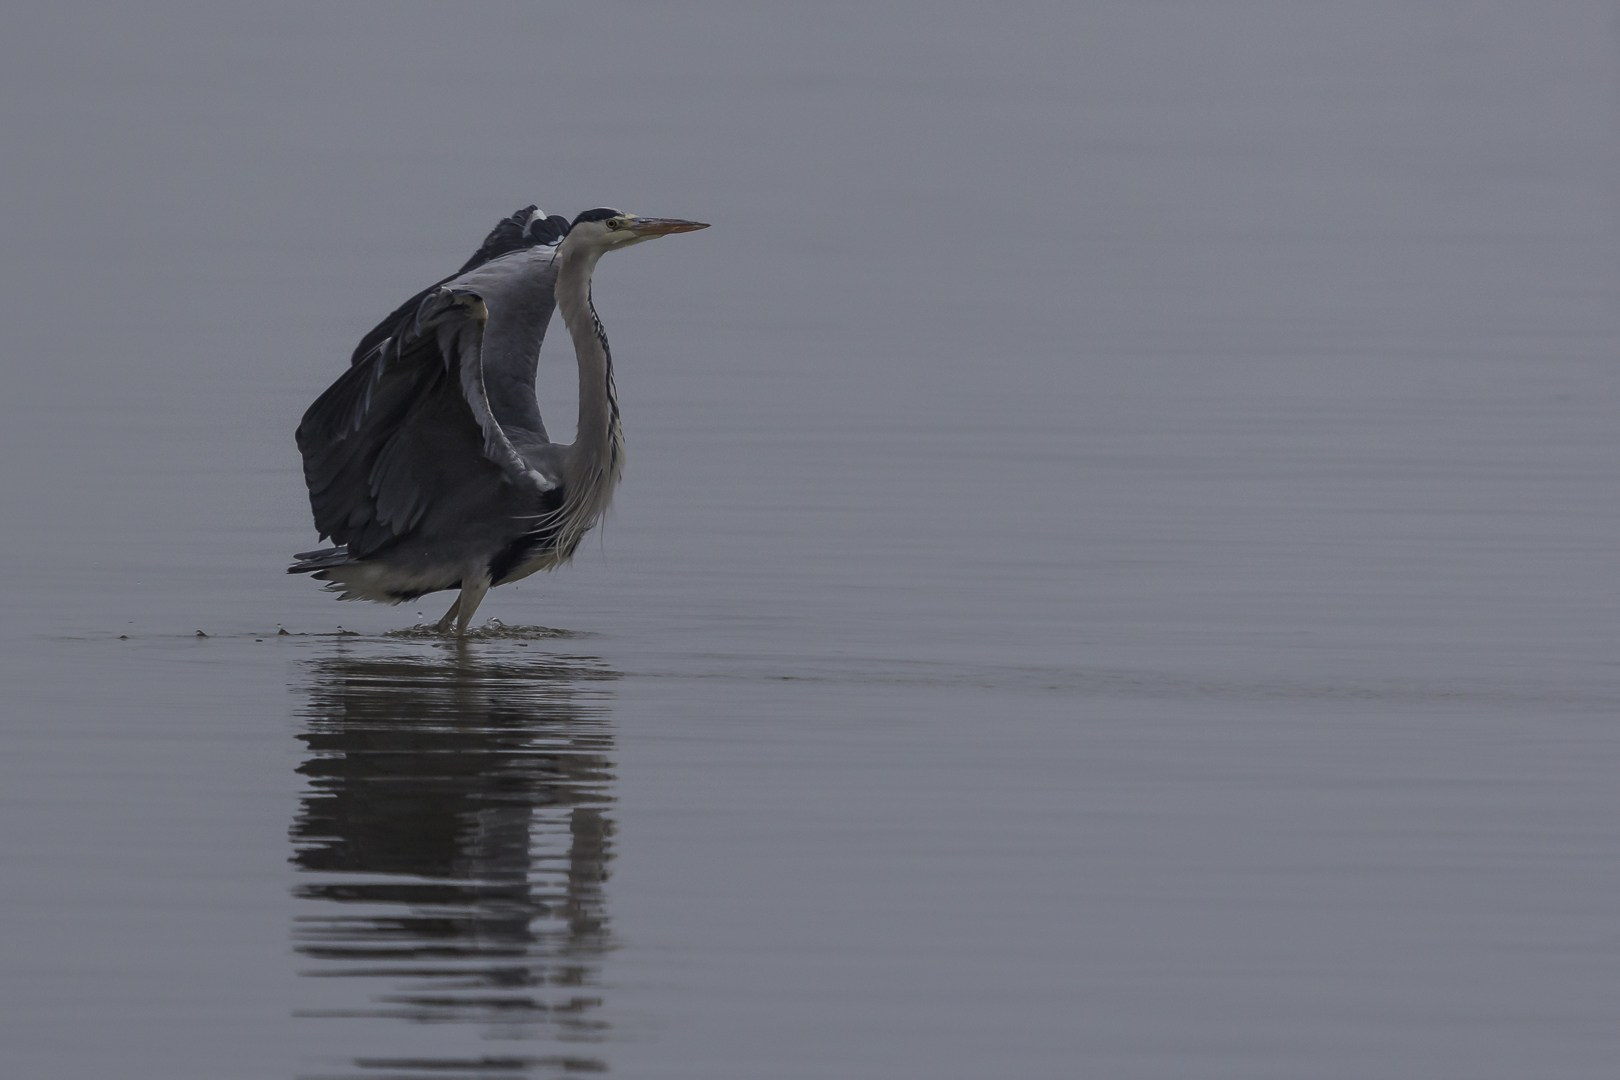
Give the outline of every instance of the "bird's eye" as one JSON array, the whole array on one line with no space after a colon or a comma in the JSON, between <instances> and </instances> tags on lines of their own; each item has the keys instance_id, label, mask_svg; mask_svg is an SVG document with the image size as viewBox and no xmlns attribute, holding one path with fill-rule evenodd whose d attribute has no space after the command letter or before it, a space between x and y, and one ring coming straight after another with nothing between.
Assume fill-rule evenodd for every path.
<instances>
[{"instance_id":1,"label":"bird's eye","mask_svg":"<svg viewBox=\"0 0 1620 1080\"><path fill-rule=\"evenodd\" d=\"M621 218L614 218L606 221L606 227L610 230L619 230L625 225L625 219Z\"/></svg>"}]
</instances>

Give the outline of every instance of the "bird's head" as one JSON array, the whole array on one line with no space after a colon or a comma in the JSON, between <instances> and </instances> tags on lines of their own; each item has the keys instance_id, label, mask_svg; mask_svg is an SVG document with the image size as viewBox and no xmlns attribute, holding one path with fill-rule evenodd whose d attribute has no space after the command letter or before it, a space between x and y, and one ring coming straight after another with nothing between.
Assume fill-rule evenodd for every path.
<instances>
[{"instance_id":1,"label":"bird's head","mask_svg":"<svg viewBox=\"0 0 1620 1080\"><path fill-rule=\"evenodd\" d=\"M678 219L641 217L606 207L586 210L575 218L565 241L566 246L592 249L595 254L626 247L661 236L707 228L708 224Z\"/></svg>"}]
</instances>

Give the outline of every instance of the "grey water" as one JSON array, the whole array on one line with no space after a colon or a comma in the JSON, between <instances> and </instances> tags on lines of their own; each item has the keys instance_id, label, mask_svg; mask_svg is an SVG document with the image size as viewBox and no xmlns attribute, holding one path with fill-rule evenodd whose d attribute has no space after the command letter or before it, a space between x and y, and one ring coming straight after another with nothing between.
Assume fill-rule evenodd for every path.
<instances>
[{"instance_id":1,"label":"grey water","mask_svg":"<svg viewBox=\"0 0 1620 1080\"><path fill-rule=\"evenodd\" d=\"M1060 4L38 5L9 13L0 43L4 691L0 712L0 1074L19 1077L220 1078L633 1077L1610 1078L1620 1057L1620 386L1616 196L1620 19L1611 3L1165 2ZM451 597L391 608L338 603L283 566L315 542L291 430L364 332L405 297L460 265L497 218L532 202L566 216L597 204L714 224L604 259L594 294L614 347L630 461L611 519L568 568L493 592L465 644L426 633ZM571 429L573 358L554 332L538 389L555 434Z\"/></svg>"}]
</instances>

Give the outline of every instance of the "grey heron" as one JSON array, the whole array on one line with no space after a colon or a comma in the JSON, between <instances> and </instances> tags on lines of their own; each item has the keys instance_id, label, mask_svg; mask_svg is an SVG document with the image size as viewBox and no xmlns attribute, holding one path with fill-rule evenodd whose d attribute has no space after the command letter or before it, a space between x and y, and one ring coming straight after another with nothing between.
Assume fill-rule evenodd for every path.
<instances>
[{"instance_id":1,"label":"grey heron","mask_svg":"<svg viewBox=\"0 0 1620 1080\"><path fill-rule=\"evenodd\" d=\"M660 236L706 228L705 223L630 215L607 207L588 210L570 222L529 207L500 222L464 267L404 303L361 340L346 371L306 411L296 433L316 528L337 546L298 554L288 573L309 573L343 598L398 603L441 590L461 590L437 628L464 634L488 589L565 563L606 510L624 466L624 446L609 345L591 300L591 277L601 255ZM571 445L550 442L534 394L540 346L555 307L573 341L579 378L577 434Z\"/></svg>"}]
</instances>

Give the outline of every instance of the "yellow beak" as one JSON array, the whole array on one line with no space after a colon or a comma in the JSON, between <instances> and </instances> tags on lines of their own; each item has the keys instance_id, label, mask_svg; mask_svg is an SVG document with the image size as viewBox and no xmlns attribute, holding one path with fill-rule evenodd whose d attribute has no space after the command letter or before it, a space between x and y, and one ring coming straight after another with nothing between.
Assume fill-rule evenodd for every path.
<instances>
[{"instance_id":1,"label":"yellow beak","mask_svg":"<svg viewBox=\"0 0 1620 1080\"><path fill-rule=\"evenodd\" d=\"M624 226L638 237L649 238L677 233L688 232L708 228L709 224L679 219L634 217Z\"/></svg>"}]
</instances>

